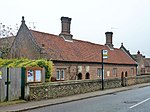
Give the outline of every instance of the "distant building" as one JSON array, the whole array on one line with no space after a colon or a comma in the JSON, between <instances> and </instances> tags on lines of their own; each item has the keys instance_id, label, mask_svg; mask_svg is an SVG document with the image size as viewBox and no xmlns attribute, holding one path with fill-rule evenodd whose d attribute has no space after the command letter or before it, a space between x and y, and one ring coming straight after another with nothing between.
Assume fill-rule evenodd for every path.
<instances>
[{"instance_id":1,"label":"distant building","mask_svg":"<svg viewBox=\"0 0 150 112\"><path fill-rule=\"evenodd\" d=\"M150 58L147 58L140 53L140 51L138 51L137 54L132 55L135 60L138 64L137 71L138 75L149 74L150 76Z\"/></svg>"},{"instance_id":2,"label":"distant building","mask_svg":"<svg viewBox=\"0 0 150 112\"><path fill-rule=\"evenodd\" d=\"M14 40L10 49L9 59L10 58L20 58L25 57L31 59L45 58L49 60L52 60L54 64L52 77L58 81L61 80L78 80L93 79L97 79L101 78L102 70L102 61L101 50L107 50L108 52L108 59L104 59L104 74L105 78L112 78L128 76L135 76L137 73L137 65L135 61L130 54L125 51L125 46L124 48L123 43L121 48L114 48L113 43L113 33L111 32L106 32L106 41L105 45L97 44L85 41L73 39L73 35L70 32L70 30L71 18L65 17L61 17L61 21L62 29L61 33L58 35L51 34L32 30L29 30L25 23L24 17L22 17L22 23L18 32Z\"/></svg>"}]
</instances>

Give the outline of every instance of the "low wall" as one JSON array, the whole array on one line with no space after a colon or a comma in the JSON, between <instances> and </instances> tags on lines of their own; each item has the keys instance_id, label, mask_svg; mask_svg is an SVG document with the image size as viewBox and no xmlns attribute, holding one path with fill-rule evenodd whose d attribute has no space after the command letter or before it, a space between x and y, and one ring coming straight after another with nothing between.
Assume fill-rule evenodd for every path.
<instances>
[{"instance_id":1,"label":"low wall","mask_svg":"<svg viewBox=\"0 0 150 112\"><path fill-rule=\"evenodd\" d=\"M42 84L30 85L29 87L30 93L29 97L31 97L28 99L33 100L38 100L42 99L55 98L59 97L72 95L77 94L83 93L90 92L94 91L99 90L101 89L101 85L100 80L93 80L95 81L89 80L85 80L87 81L75 81L59 82L48 83Z\"/></svg>"},{"instance_id":2,"label":"low wall","mask_svg":"<svg viewBox=\"0 0 150 112\"><path fill-rule=\"evenodd\" d=\"M142 76L130 77L127 78L127 84L128 86L138 84L146 83L150 83L150 75L146 75Z\"/></svg>"},{"instance_id":3,"label":"low wall","mask_svg":"<svg viewBox=\"0 0 150 112\"><path fill-rule=\"evenodd\" d=\"M36 84L28 85L29 87L29 94L28 98L31 100L36 100L47 99L60 97L74 95L74 94L78 94L90 92L94 91L101 90L101 81L100 79L98 80L90 80L76 81L54 82L42 84ZM127 86L137 84L143 83L147 83L150 82L150 76L138 76L136 77L131 77L127 78ZM113 88L122 87L121 83L122 85L121 79L117 78L113 79L105 79L104 88L107 89Z\"/></svg>"}]
</instances>

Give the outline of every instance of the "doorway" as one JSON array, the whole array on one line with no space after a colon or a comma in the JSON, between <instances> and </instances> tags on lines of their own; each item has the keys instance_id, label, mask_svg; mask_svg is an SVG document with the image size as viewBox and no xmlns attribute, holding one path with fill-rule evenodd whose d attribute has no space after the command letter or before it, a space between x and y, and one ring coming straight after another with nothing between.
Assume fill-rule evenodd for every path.
<instances>
[{"instance_id":1,"label":"doorway","mask_svg":"<svg viewBox=\"0 0 150 112\"><path fill-rule=\"evenodd\" d=\"M86 79L90 79L90 75L88 71L86 74L86 78L85 76Z\"/></svg>"},{"instance_id":2,"label":"doorway","mask_svg":"<svg viewBox=\"0 0 150 112\"><path fill-rule=\"evenodd\" d=\"M82 80L82 73L80 73L76 76L78 76L78 80Z\"/></svg>"}]
</instances>

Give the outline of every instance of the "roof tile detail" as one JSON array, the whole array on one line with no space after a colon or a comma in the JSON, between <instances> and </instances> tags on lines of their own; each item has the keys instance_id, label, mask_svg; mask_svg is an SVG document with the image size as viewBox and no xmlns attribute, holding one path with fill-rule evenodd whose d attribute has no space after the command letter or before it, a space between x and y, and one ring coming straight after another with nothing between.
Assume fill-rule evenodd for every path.
<instances>
[{"instance_id":1,"label":"roof tile detail","mask_svg":"<svg viewBox=\"0 0 150 112\"><path fill-rule=\"evenodd\" d=\"M46 33L30 30L32 34L35 38L38 43L41 47L44 45L44 48L47 54L48 54L48 58L52 60L65 61L69 61L86 62L101 62L101 50L108 50L108 59L105 59L104 62L108 63L125 64L136 64L134 60L129 57L123 50L116 48L115 48L112 50L110 50L107 46L98 44L95 44L90 42L73 39L73 42L68 42L66 41L62 38L56 35Z\"/></svg>"}]
</instances>

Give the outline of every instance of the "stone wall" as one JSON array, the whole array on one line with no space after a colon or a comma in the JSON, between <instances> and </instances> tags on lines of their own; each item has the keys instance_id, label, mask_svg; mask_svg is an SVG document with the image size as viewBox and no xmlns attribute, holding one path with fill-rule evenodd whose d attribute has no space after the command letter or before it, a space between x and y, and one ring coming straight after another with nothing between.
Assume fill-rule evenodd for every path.
<instances>
[{"instance_id":1,"label":"stone wall","mask_svg":"<svg viewBox=\"0 0 150 112\"><path fill-rule=\"evenodd\" d=\"M130 77L127 78L127 84L128 86L138 84L146 83L150 83L150 75L146 75L142 76Z\"/></svg>"},{"instance_id":2,"label":"stone wall","mask_svg":"<svg viewBox=\"0 0 150 112\"><path fill-rule=\"evenodd\" d=\"M30 100L38 100L42 99L55 98L59 97L72 95L77 94L83 93L90 92L98 90L102 89L101 88L101 84L100 80L93 80L95 81L89 80L85 80L87 81L72 81L58 82L50 83L30 85L30 96L29 94Z\"/></svg>"},{"instance_id":3,"label":"stone wall","mask_svg":"<svg viewBox=\"0 0 150 112\"><path fill-rule=\"evenodd\" d=\"M54 82L42 84L37 84L28 85L29 87L29 94L28 98L31 100L36 100L47 99L60 97L72 95L77 94L85 93L94 91L101 90L101 80L99 79L95 80L91 80L75 81L70 81L58 82ZM133 85L135 84L146 83L150 82L150 76L137 76L135 77L131 77L127 78L127 86ZM103 88L108 89L113 88L122 87L121 83L122 85L121 79L117 78L112 78L114 79L105 79L105 87Z\"/></svg>"}]
</instances>

